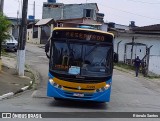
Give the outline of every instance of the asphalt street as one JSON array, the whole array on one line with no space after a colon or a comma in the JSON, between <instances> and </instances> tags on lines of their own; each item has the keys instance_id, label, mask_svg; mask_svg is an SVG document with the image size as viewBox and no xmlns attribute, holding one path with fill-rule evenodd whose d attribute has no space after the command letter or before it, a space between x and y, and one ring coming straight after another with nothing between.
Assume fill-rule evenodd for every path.
<instances>
[{"instance_id":1,"label":"asphalt street","mask_svg":"<svg viewBox=\"0 0 160 121\"><path fill-rule=\"evenodd\" d=\"M50 98L46 96L46 88L48 76L48 60L45 55L44 50L43 48L39 48L37 45L27 44L26 49L26 64L30 65L33 69L39 72L40 81L40 85L37 90L30 90L16 96L10 99L8 99L0 101L0 112L35 112L160 112L160 86L159 82L157 82L149 80L142 78L137 78L130 74L116 70L114 70L113 79L111 99L111 102L107 103L95 103L64 101L56 101L52 98ZM115 119L118 120L120 119Z\"/></svg>"}]
</instances>

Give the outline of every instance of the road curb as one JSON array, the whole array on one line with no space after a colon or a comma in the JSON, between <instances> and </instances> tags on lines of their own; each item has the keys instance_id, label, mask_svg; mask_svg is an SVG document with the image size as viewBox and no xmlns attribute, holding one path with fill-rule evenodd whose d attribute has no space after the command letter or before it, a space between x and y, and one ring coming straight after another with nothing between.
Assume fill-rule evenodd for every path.
<instances>
[{"instance_id":1,"label":"road curb","mask_svg":"<svg viewBox=\"0 0 160 121\"><path fill-rule=\"evenodd\" d=\"M29 71L34 75L31 76L34 76L30 79L32 79L28 85L29 86L25 86L21 88L14 92L10 92L2 95L0 97L0 101L4 99L10 98L18 94L30 89L33 85L35 83L35 79L38 80L38 77L34 71L30 68L29 67ZM5 66L9 68L11 68L5 65L3 66ZM23 77L22 76L22 78L23 78Z\"/></svg>"},{"instance_id":2,"label":"road curb","mask_svg":"<svg viewBox=\"0 0 160 121\"><path fill-rule=\"evenodd\" d=\"M30 78L33 80L29 82L31 83L28 84L28 86L25 86L14 92L10 92L2 95L0 97L0 101L4 99L10 98L18 94L30 89L34 84L38 84L37 85L40 83L36 81L39 81L39 73L38 75L37 71L31 69L33 68L29 68L28 71L29 71L33 74L33 78Z\"/></svg>"},{"instance_id":3,"label":"road curb","mask_svg":"<svg viewBox=\"0 0 160 121\"><path fill-rule=\"evenodd\" d=\"M6 99L12 97L17 94L21 93L27 90L28 90L31 85L23 87L15 92L11 92L4 94L1 96L0 95L0 100ZM32 80L32 82L33 82L33 81Z\"/></svg>"}]
</instances>

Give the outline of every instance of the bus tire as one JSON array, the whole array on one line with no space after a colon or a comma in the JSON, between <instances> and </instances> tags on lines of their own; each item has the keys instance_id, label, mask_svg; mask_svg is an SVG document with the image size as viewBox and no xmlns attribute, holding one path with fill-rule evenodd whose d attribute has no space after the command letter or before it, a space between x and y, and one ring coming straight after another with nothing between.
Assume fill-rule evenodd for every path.
<instances>
[{"instance_id":1,"label":"bus tire","mask_svg":"<svg viewBox=\"0 0 160 121\"><path fill-rule=\"evenodd\" d=\"M62 100L61 98L53 98L57 101Z\"/></svg>"}]
</instances>

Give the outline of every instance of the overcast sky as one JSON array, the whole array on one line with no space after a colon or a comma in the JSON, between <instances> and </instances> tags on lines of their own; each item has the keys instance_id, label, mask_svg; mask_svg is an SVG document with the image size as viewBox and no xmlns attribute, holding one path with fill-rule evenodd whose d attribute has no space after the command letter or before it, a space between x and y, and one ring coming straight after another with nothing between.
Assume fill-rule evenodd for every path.
<instances>
[{"instance_id":1,"label":"overcast sky","mask_svg":"<svg viewBox=\"0 0 160 121\"><path fill-rule=\"evenodd\" d=\"M118 24L129 25L130 21L135 21L136 25L138 26L142 26L154 24L160 24L160 0L56 0L59 2L68 4L81 3L87 3L85 2L92 3L97 3L99 8L99 12L104 13L105 15L105 19L103 20L110 22L114 22ZM16 17L17 15L17 10L20 10L20 6L21 6L19 1L22 1L20 0L4 0L5 4L4 5L4 12L7 16L12 17ZM48 0L29 0L29 3L28 14L31 15L33 14L33 1L37 2L36 3L36 18L40 19L42 16L42 6L43 2L45 2Z\"/></svg>"}]
</instances>

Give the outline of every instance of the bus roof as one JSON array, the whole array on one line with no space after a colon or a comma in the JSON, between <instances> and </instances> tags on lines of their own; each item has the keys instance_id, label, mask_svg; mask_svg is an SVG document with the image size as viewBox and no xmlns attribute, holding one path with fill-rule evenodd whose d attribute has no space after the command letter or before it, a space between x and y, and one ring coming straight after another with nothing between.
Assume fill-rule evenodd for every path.
<instances>
[{"instance_id":1,"label":"bus roof","mask_svg":"<svg viewBox=\"0 0 160 121\"><path fill-rule=\"evenodd\" d=\"M56 27L52 30L82 30L94 32L103 33L104 34L108 34L114 37L114 34L107 32L99 30L89 29L80 28L76 28L64 27Z\"/></svg>"}]
</instances>

